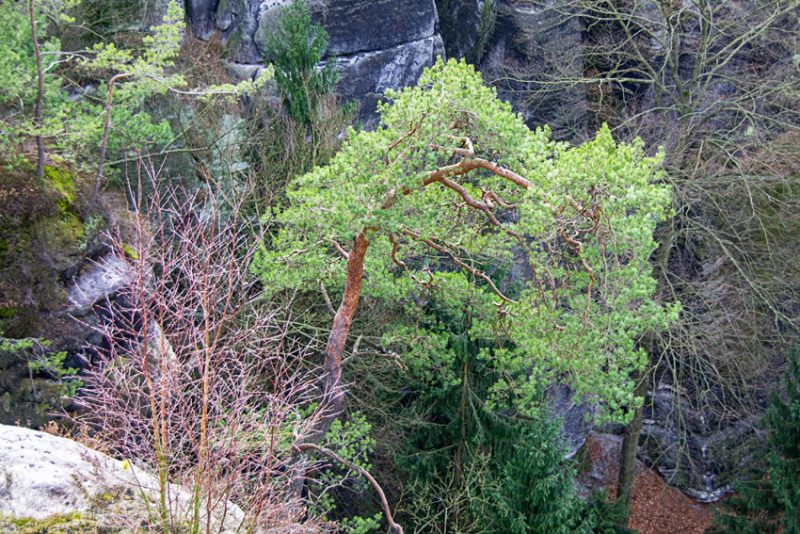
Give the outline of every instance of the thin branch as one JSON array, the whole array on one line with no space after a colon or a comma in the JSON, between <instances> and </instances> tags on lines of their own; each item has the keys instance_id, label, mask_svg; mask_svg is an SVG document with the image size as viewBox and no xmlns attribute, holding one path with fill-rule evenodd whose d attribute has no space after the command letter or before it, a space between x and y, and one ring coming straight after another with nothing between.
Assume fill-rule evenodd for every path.
<instances>
[{"instance_id":1,"label":"thin branch","mask_svg":"<svg viewBox=\"0 0 800 534\"><path fill-rule=\"evenodd\" d=\"M499 298L505 302L515 303L515 301L504 295L497 287L488 275L481 271L467 264L462 260L442 246L437 244L433 240L425 238L414 232L407 230L403 230L404 234L419 242L423 243L435 250L450 257L458 266L468 271L475 276L485 280Z\"/></svg>"},{"instance_id":2,"label":"thin branch","mask_svg":"<svg viewBox=\"0 0 800 534\"><path fill-rule=\"evenodd\" d=\"M334 239L330 239L330 240L334 247L337 252L346 260L350 257L349 256L348 252Z\"/></svg>"},{"instance_id":3,"label":"thin branch","mask_svg":"<svg viewBox=\"0 0 800 534\"><path fill-rule=\"evenodd\" d=\"M352 462L343 458L333 451L329 449L313 444L307 443L295 444L295 448L300 452L312 450L322 454L328 457L350 469L356 471L369 481L378 495L387 521L392 531L398 534L403 534L403 530L402 526L396 523L394 519L387 499L383 490L377 481L368 471Z\"/></svg>"},{"instance_id":4,"label":"thin branch","mask_svg":"<svg viewBox=\"0 0 800 534\"><path fill-rule=\"evenodd\" d=\"M579 257L584 268L589 275L590 281L587 289L586 302L583 319L587 320L590 309L592 290L596 280L593 271L586 260L583 256L583 243L580 241L571 237L567 236L565 232L561 229L560 233L562 238L568 243L576 248L578 257Z\"/></svg>"},{"instance_id":5,"label":"thin branch","mask_svg":"<svg viewBox=\"0 0 800 534\"><path fill-rule=\"evenodd\" d=\"M116 82L122 79L133 76L129 73L120 73L111 77L108 83L105 110L105 116L104 120L101 140L99 150L98 169L95 178L95 183L93 193L93 201L98 199L106 153L108 136L111 120L111 111L113 103L113 89Z\"/></svg>"}]
</instances>

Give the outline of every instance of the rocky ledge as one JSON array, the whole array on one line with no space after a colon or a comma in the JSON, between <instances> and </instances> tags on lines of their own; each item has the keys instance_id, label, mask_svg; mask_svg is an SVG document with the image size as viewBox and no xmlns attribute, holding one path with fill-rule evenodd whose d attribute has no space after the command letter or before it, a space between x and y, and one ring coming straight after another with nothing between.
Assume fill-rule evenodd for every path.
<instances>
[{"instance_id":1,"label":"rocky ledge","mask_svg":"<svg viewBox=\"0 0 800 534\"><path fill-rule=\"evenodd\" d=\"M120 461L69 439L21 427L0 425L0 532L37 532L41 531L72 532L126 532L137 531L152 523L153 503L158 502L159 484L157 478L125 461ZM215 532L238 532L244 521L244 513L234 505L229 503L214 516ZM170 484L170 515L175 518L186 517L190 510L191 494L185 489Z\"/></svg>"},{"instance_id":2,"label":"rocky ledge","mask_svg":"<svg viewBox=\"0 0 800 534\"><path fill-rule=\"evenodd\" d=\"M344 99L358 101L360 108L359 118L369 121L375 114L375 104L386 89L397 89L415 83L425 67L432 65L436 57L444 54L444 47L438 29L438 18L434 0L409 0L402 2L391 0L315 0L308 3L313 20L323 26L330 35L330 52L340 67L341 77L339 92ZM251 76L257 73L259 66L263 66L263 56L267 41L279 18L283 8L290 0L187 0L187 10L193 33L201 39L207 39L219 32L233 74Z\"/></svg>"}]
</instances>

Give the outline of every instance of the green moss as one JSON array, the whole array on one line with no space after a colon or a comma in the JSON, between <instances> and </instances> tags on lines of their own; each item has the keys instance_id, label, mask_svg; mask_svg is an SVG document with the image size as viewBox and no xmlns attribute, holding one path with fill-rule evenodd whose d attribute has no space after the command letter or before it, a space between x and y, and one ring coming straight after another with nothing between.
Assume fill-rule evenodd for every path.
<instances>
[{"instance_id":1,"label":"green moss","mask_svg":"<svg viewBox=\"0 0 800 534\"><path fill-rule=\"evenodd\" d=\"M127 257L134 260L138 260L138 255L135 249L131 246L126 243L123 243L122 246L124 252Z\"/></svg>"},{"instance_id":2,"label":"green moss","mask_svg":"<svg viewBox=\"0 0 800 534\"><path fill-rule=\"evenodd\" d=\"M94 520L86 518L79 512L74 512L66 514L57 514L41 519L37 519L26 517L13 517L0 515L0 529L4 532L14 532L20 534L65 534L93 532L97 532L97 526Z\"/></svg>"},{"instance_id":3,"label":"green moss","mask_svg":"<svg viewBox=\"0 0 800 534\"><path fill-rule=\"evenodd\" d=\"M77 176L65 169L48 166L44 166L44 173L45 177L51 186L63 196L66 203L70 205L74 203L75 199L75 195L77 188Z\"/></svg>"}]
</instances>

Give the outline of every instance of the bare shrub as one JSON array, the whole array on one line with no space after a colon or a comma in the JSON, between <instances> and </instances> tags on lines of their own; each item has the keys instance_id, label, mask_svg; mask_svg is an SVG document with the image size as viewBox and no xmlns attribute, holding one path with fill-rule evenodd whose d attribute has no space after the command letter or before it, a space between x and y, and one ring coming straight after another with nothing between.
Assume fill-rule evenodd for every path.
<instances>
[{"instance_id":1,"label":"bare shrub","mask_svg":"<svg viewBox=\"0 0 800 534\"><path fill-rule=\"evenodd\" d=\"M159 498L150 517L154 527L168 531L188 526L192 532L214 530L216 518L228 516L230 501L241 507L246 514L245 528L285 528L299 520L303 510L300 502L290 502L289 494L293 433L311 383L300 364L307 348L286 335L287 304L265 304L249 274L249 265L260 239L238 218L245 195L210 180L194 194L162 183L151 163L139 161L138 168L156 185L145 202L138 198L134 217L134 243L117 243L118 253L126 258L130 284L106 309L99 327L106 341L85 378L82 420L93 428L98 440L110 446L115 453L158 474ZM191 491L191 505L182 505L172 482Z\"/></svg>"}]
</instances>

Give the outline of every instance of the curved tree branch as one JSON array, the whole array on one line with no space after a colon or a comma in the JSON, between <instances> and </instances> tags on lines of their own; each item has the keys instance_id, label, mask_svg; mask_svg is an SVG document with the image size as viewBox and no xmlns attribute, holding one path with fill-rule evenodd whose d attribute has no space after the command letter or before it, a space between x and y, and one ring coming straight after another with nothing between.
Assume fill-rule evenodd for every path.
<instances>
[{"instance_id":1,"label":"curved tree branch","mask_svg":"<svg viewBox=\"0 0 800 534\"><path fill-rule=\"evenodd\" d=\"M352 462L343 458L331 450L314 444L305 443L295 445L295 449L301 452L305 452L311 450L325 455L348 468L356 471L369 481L375 490L381 502L384 514L389 525L393 532L400 534L404 533L402 526L395 522L387 499L384 492L378 482L368 471Z\"/></svg>"}]
</instances>

